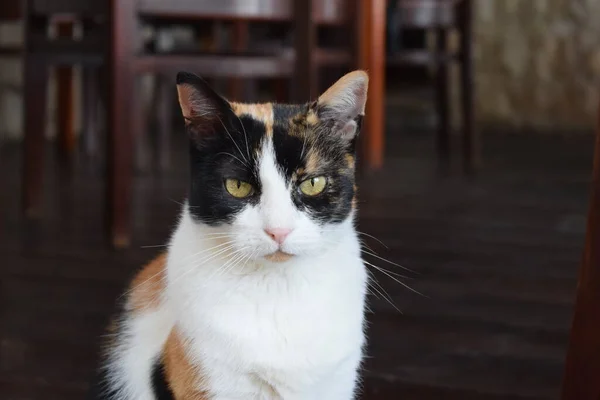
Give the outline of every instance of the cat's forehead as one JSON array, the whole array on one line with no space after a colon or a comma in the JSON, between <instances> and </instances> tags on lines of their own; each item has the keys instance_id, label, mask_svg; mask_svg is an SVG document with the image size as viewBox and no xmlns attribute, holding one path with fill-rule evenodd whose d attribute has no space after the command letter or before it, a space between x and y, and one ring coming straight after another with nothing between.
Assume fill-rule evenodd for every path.
<instances>
[{"instance_id":1,"label":"cat's forehead","mask_svg":"<svg viewBox=\"0 0 600 400\"><path fill-rule=\"evenodd\" d=\"M302 105L269 103L260 103L252 104L231 102L231 107L235 115L239 117L250 118L265 125L266 134L270 137L273 133L273 127L277 125L278 127L287 129L287 133L292 134L302 134L311 130L309 129L320 123L316 115L306 104Z\"/></svg>"},{"instance_id":2,"label":"cat's forehead","mask_svg":"<svg viewBox=\"0 0 600 400\"><path fill-rule=\"evenodd\" d=\"M246 130L245 135L252 137L253 149L259 156L265 141L272 142L277 163L288 176L292 176L296 174L307 175L317 173L336 159L344 152L333 143L329 146L326 145L327 137L317 137L321 122L313 109L307 104L298 105L290 104L264 103L257 104L237 103L231 103L232 110L239 119ZM351 162L345 162L342 168L346 168L353 165L353 156L346 154L346 158L351 157Z\"/></svg>"}]
</instances>

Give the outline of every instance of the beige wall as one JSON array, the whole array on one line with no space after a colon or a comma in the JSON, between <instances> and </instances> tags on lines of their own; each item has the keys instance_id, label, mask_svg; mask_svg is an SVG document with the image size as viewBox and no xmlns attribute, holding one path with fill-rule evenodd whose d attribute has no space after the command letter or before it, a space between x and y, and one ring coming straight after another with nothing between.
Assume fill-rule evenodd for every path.
<instances>
[{"instance_id":1,"label":"beige wall","mask_svg":"<svg viewBox=\"0 0 600 400\"><path fill-rule=\"evenodd\" d=\"M593 127L598 106L600 87L600 0L474 0L476 6L475 47L478 121L483 124L507 124L511 126L573 130Z\"/></svg>"}]
</instances>

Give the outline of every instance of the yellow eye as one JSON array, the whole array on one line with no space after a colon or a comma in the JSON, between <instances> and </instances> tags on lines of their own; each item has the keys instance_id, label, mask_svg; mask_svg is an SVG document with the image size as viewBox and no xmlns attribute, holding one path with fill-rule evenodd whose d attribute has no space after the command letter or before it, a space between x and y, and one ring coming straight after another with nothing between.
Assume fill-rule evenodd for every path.
<instances>
[{"instance_id":1,"label":"yellow eye","mask_svg":"<svg viewBox=\"0 0 600 400\"><path fill-rule=\"evenodd\" d=\"M302 193L308 196L315 196L321 193L324 189L328 180L322 176L308 179L302 182L299 187Z\"/></svg>"},{"instance_id":2,"label":"yellow eye","mask_svg":"<svg viewBox=\"0 0 600 400\"><path fill-rule=\"evenodd\" d=\"M235 179L226 179L225 184L226 190L233 196L237 198L243 198L247 197L252 193L253 189L252 185L246 182Z\"/></svg>"}]
</instances>

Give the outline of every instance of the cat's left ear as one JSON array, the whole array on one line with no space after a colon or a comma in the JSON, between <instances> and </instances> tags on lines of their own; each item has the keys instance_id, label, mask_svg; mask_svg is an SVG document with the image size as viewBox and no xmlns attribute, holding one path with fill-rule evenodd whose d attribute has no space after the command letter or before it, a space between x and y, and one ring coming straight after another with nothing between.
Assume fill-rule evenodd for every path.
<instances>
[{"instance_id":1,"label":"cat's left ear","mask_svg":"<svg viewBox=\"0 0 600 400\"><path fill-rule=\"evenodd\" d=\"M365 71L358 70L349 73L342 77L321 95L318 99L315 106L315 111L319 119L324 122L332 123L336 134L341 135L345 139L351 140L357 135L360 129L361 120L364 115L367 98L368 84L369 78Z\"/></svg>"}]
</instances>

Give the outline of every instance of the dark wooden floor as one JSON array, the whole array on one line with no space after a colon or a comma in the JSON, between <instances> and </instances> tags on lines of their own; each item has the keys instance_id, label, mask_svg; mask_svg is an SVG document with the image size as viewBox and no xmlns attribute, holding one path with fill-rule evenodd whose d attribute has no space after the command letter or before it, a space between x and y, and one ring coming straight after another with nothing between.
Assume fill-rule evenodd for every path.
<instances>
[{"instance_id":1,"label":"dark wooden floor","mask_svg":"<svg viewBox=\"0 0 600 400\"><path fill-rule=\"evenodd\" d=\"M381 255L418 272L405 282L426 296L417 295L379 273L373 273L402 314L383 299L371 298L369 358L365 365L364 399L557 399L583 237L592 137L565 139L561 137L493 135L486 139L486 167L474 181L451 174L446 178L436 175L431 134L424 133L399 136L391 125L389 152L384 172L362 176L360 230L381 239L390 249L367 237L369 245ZM36 399L82 399L95 364L98 340L116 299L134 270L157 253L157 249L141 247L166 242L185 190L185 152L177 152L175 169L168 174L139 176L135 183L135 238L132 250L116 252L107 248L103 226L103 182L99 173L78 161L73 174L65 173L52 158L47 163L45 217L37 223L25 223L19 215L19 183L20 159L18 147L7 145L0 152L0 205L2 220L0 236L0 398L13 400ZM370 262L401 272L398 268L371 257Z\"/></svg>"}]
</instances>

